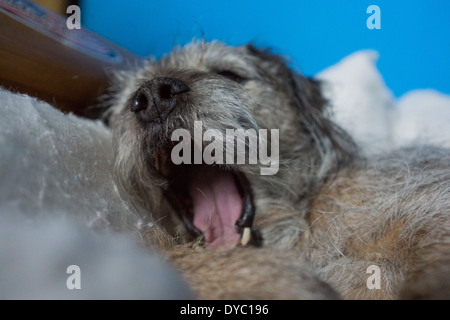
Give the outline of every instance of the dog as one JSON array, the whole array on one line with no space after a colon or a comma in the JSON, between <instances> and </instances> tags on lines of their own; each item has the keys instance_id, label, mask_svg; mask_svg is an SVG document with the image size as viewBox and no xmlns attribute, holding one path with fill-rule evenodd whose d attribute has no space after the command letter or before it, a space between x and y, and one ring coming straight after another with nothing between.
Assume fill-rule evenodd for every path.
<instances>
[{"instance_id":1,"label":"dog","mask_svg":"<svg viewBox=\"0 0 450 320\"><path fill-rule=\"evenodd\" d=\"M321 95L321 83L292 70L285 58L251 45L232 47L219 42L200 42L177 48L160 60L150 60L143 66L120 74L109 94L109 122L114 134L116 176L123 190L145 219L152 222L150 227L139 230L146 245L160 250L186 278L199 298L298 299L419 299L450 298L450 151L432 146L418 146L365 158L348 134L330 120L329 104ZM274 132L262 139L267 148L279 152L274 174L261 174L267 163L249 163L249 153L262 153L246 136L241 141L247 154L244 163L236 161L239 154L234 139L226 136L229 129L255 132L277 129L279 141ZM213 143L231 153L231 157L211 152L217 162L207 164L204 159L193 159L198 150L203 151ZM217 133L196 143L173 135L179 129L194 136L198 133ZM186 162L174 164L175 149Z\"/></svg>"}]
</instances>

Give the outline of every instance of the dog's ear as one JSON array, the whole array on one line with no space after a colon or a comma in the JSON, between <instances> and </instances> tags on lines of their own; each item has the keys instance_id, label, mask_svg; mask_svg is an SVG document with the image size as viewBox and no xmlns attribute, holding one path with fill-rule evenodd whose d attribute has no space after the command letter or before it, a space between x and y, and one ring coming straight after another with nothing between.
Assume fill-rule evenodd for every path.
<instances>
[{"instance_id":1,"label":"dog's ear","mask_svg":"<svg viewBox=\"0 0 450 320\"><path fill-rule=\"evenodd\" d=\"M317 110L322 113L324 110L326 104L326 100L322 93L321 82L318 80L300 75L291 70L288 70L288 74L289 83L292 89L293 93L295 97L301 105L301 106Z\"/></svg>"},{"instance_id":2,"label":"dog's ear","mask_svg":"<svg viewBox=\"0 0 450 320\"><path fill-rule=\"evenodd\" d=\"M326 102L322 94L320 82L316 80L296 73L285 65L285 78L291 91L292 103L300 114L300 121L302 125L303 131L313 138L317 142L319 142L324 134L329 136L330 124L325 117L324 112Z\"/></svg>"},{"instance_id":3,"label":"dog's ear","mask_svg":"<svg viewBox=\"0 0 450 320\"><path fill-rule=\"evenodd\" d=\"M300 103L302 106L314 108L322 112L326 103L321 91L321 83L315 79L306 77L289 68L287 61L281 56L272 53L270 48L262 49L256 48L253 44L249 44L245 47L251 55L258 57L263 69L268 71L278 79L290 87L292 96L297 100L296 103Z\"/></svg>"}]
</instances>

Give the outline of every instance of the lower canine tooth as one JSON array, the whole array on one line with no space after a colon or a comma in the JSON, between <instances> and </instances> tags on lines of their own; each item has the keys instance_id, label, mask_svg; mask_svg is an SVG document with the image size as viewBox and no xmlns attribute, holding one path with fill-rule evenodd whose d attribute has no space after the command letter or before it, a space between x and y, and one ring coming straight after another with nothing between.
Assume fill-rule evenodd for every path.
<instances>
[{"instance_id":1,"label":"lower canine tooth","mask_svg":"<svg viewBox=\"0 0 450 320\"><path fill-rule=\"evenodd\" d=\"M241 240L241 244L244 246L246 246L249 242L251 238L251 228L247 228L249 227L245 228L244 228Z\"/></svg>"}]
</instances>

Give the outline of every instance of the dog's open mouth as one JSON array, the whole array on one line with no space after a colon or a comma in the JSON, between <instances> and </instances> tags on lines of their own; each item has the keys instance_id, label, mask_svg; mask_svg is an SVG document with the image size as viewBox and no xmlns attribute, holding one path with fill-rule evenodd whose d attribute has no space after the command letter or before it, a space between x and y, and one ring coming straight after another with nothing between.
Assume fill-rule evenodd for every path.
<instances>
[{"instance_id":1,"label":"dog's open mouth","mask_svg":"<svg viewBox=\"0 0 450 320\"><path fill-rule=\"evenodd\" d=\"M202 164L185 164L175 165L170 158L170 149L160 149L156 157L155 167L168 181L168 185L163 194L183 221L188 231L195 237L203 236L207 248L230 247L251 244L258 245L261 239L256 231L252 227L255 211L252 191L249 183L244 174L223 166Z\"/></svg>"}]
</instances>

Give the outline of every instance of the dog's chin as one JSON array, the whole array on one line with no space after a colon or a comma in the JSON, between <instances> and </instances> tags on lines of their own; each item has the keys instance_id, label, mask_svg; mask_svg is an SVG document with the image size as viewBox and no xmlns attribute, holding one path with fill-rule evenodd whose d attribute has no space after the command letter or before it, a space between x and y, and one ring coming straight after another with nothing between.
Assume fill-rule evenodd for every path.
<instances>
[{"instance_id":1,"label":"dog's chin","mask_svg":"<svg viewBox=\"0 0 450 320\"><path fill-rule=\"evenodd\" d=\"M160 148L155 155L155 162L151 164L167 182L163 188L163 194L181 220L192 237L201 239L205 246L212 249L227 248L250 245L258 245L262 242L259 233L252 227L255 211L251 187L244 173L231 166L222 165L192 164L185 164L175 165L170 158L170 148Z\"/></svg>"}]
</instances>

